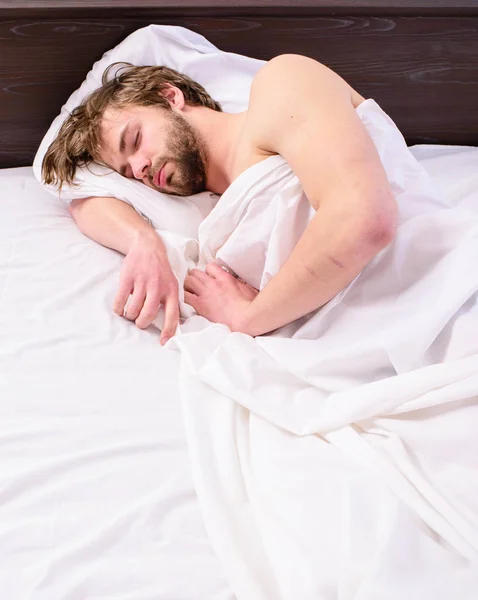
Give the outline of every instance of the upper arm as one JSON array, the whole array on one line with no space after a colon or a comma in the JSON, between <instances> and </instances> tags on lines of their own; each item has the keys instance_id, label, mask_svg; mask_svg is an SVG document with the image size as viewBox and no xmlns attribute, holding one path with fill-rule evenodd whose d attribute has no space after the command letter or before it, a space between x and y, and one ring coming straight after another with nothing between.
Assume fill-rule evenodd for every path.
<instances>
[{"instance_id":1,"label":"upper arm","mask_svg":"<svg viewBox=\"0 0 478 600\"><path fill-rule=\"evenodd\" d=\"M282 55L268 62L256 76L251 89L250 110L255 126L257 145L264 151L283 155L298 178L312 206L317 209L325 203L333 202L347 205L347 210L353 214L376 209L378 203L389 206L392 211L396 208L386 174L373 142L357 113L352 101L352 88L338 75L317 61L299 55Z\"/></svg>"}]
</instances>

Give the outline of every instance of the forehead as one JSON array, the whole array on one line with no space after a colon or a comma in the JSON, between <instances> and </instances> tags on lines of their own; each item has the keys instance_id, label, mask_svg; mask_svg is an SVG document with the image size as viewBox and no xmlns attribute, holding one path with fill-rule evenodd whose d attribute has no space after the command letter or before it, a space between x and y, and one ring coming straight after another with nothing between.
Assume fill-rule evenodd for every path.
<instances>
[{"instance_id":1,"label":"forehead","mask_svg":"<svg viewBox=\"0 0 478 600\"><path fill-rule=\"evenodd\" d=\"M141 106L133 105L123 108L109 107L105 110L100 123L100 127L101 137L103 142L112 142L111 138L118 140L122 129L130 123L151 124L164 118L162 107L156 106Z\"/></svg>"},{"instance_id":2,"label":"forehead","mask_svg":"<svg viewBox=\"0 0 478 600\"><path fill-rule=\"evenodd\" d=\"M108 107L104 112L100 122L101 139L105 142L111 141L111 138L120 135L121 129L133 119L138 119L142 114L141 109L145 107L131 106L132 107L122 108Z\"/></svg>"}]
</instances>

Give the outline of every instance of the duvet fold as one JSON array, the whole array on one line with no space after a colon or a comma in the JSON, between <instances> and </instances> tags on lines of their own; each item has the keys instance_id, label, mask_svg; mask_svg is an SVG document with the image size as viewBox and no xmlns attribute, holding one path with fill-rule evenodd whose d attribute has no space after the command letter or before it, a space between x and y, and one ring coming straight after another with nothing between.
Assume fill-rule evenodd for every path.
<instances>
[{"instance_id":1,"label":"duvet fold","mask_svg":"<svg viewBox=\"0 0 478 600\"><path fill-rule=\"evenodd\" d=\"M254 339L192 314L167 346L181 353L181 395L196 488L210 539L239 600L380 599L471 598L478 585L478 312L478 198L445 197L407 147L397 127L372 98L359 105L356 111L374 142L399 206L400 221L395 242L380 252L355 280L321 309L273 333ZM283 265L314 213L297 179L281 156L273 156L249 168L234 181L200 225L194 255L180 254L172 233L167 240L181 284L185 263L203 268L209 261L217 261L260 290Z\"/></svg>"}]
</instances>

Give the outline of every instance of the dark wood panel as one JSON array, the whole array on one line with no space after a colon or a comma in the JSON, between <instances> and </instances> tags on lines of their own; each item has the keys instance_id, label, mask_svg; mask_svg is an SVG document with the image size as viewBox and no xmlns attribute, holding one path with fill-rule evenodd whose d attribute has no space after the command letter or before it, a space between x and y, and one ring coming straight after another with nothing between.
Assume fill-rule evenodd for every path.
<instances>
[{"instance_id":1,"label":"dark wood panel","mask_svg":"<svg viewBox=\"0 0 478 600\"><path fill-rule=\"evenodd\" d=\"M295 10L306 9L326 10L328 14L338 11L346 11L353 15L355 11L367 12L380 11L383 15L392 10L395 14L423 13L430 10L434 15L445 9L449 14L464 11L470 13L478 10L478 0L238 0L228 3L223 0L134 0L133 4L131 0L0 0L0 9L14 11L19 18L21 12L39 9L52 10L66 9L70 10L75 9L96 10L105 7L112 10L119 10L125 8L131 8L134 3L134 10L151 9L171 9L177 10L193 9L197 11L208 9L236 11L246 9L251 15L251 10L279 10L283 12L290 8Z\"/></svg>"},{"instance_id":2,"label":"dark wood panel","mask_svg":"<svg viewBox=\"0 0 478 600\"><path fill-rule=\"evenodd\" d=\"M59 19L85 19L96 18L105 20L114 19L122 20L137 19L150 22L155 22L159 19L184 17L233 18L251 17L259 19L273 17L286 18L290 17L345 16L408 16L473 17L478 16L478 4L459 8L445 4L433 7L418 7L407 6L400 9L393 6L382 7L374 5L370 7L364 7L359 3L352 7L335 7L331 8L324 5L315 6L311 5L297 6L290 4L286 6L267 6L261 5L250 8L233 4L225 4L219 7L212 5L195 7L191 6L185 6L178 11L177 7L168 5L157 8L147 6L138 8L132 3L127 6L113 6L109 9L105 4L94 9L83 7L67 8L63 5L54 11L46 8L28 8L19 12L15 9L0 9L0 20L28 19L42 20L51 19L53 14Z\"/></svg>"},{"instance_id":3,"label":"dark wood panel","mask_svg":"<svg viewBox=\"0 0 478 600\"><path fill-rule=\"evenodd\" d=\"M315 58L333 68L365 96L375 98L397 123L410 143L454 143L478 145L478 17L457 18L429 17L366 17L337 15L324 17L242 17L228 18L187 16L145 20L141 17L125 19L67 19L32 20L24 19L0 21L0 167L31 164L36 149L49 124L71 92L78 87L95 60L137 28L156 22L183 26L201 33L222 49L265 59L286 52L302 53Z\"/></svg>"}]
</instances>

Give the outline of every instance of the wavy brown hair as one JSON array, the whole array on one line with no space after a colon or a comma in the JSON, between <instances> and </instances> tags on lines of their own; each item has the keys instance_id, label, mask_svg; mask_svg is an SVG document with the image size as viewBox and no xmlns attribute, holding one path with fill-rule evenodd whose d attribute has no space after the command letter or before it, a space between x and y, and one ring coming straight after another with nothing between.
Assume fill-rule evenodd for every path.
<instances>
[{"instance_id":1,"label":"wavy brown hair","mask_svg":"<svg viewBox=\"0 0 478 600\"><path fill-rule=\"evenodd\" d=\"M187 105L194 106L204 106L217 111L222 111L220 104L211 98L203 87L188 77L172 69L162 66L134 66L128 63L114 63L107 68L102 77L102 86L94 91L80 106L76 107L63 123L55 139L48 148L42 163L42 179L45 184L52 184L61 187L65 183L72 186L77 166L85 166L94 161L101 164L100 153L101 146L100 125L105 110L110 107L120 109L131 105L144 106L158 106L165 109L171 109L169 102L162 94L170 84L182 90ZM114 67L119 67L112 79L108 77Z\"/></svg>"}]
</instances>

